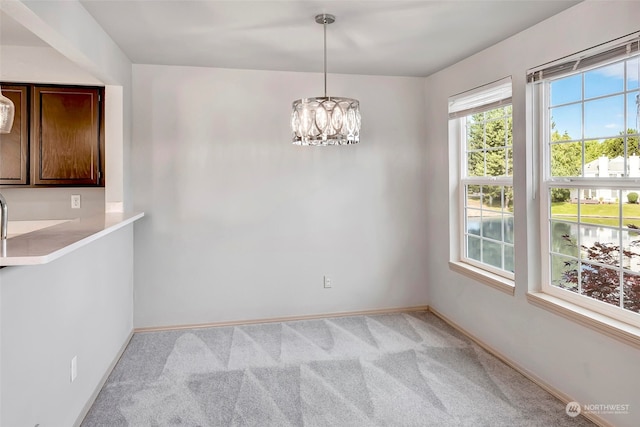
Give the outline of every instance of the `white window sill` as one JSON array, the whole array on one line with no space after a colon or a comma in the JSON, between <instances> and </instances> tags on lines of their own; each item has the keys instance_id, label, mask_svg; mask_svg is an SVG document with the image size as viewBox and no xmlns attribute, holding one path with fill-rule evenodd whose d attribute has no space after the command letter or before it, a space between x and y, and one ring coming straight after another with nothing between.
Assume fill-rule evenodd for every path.
<instances>
[{"instance_id":1,"label":"white window sill","mask_svg":"<svg viewBox=\"0 0 640 427\"><path fill-rule=\"evenodd\" d=\"M532 304L585 326L629 345L640 348L640 328L633 326L629 324L595 312L551 295L539 292L531 292L527 294L527 300Z\"/></svg>"},{"instance_id":2,"label":"white window sill","mask_svg":"<svg viewBox=\"0 0 640 427\"><path fill-rule=\"evenodd\" d=\"M457 272L488 286L513 296L515 292L515 286L514 281L486 271L468 264L458 261L450 261L449 266L450 270Z\"/></svg>"}]
</instances>

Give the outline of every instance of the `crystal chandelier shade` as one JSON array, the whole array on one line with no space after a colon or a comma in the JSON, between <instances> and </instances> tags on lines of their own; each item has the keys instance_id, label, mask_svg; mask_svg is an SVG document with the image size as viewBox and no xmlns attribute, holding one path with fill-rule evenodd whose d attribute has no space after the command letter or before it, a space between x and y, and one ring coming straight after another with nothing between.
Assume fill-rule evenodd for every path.
<instances>
[{"instance_id":1,"label":"crystal chandelier shade","mask_svg":"<svg viewBox=\"0 0 640 427\"><path fill-rule=\"evenodd\" d=\"M354 99L333 97L317 97L301 99L293 102L293 109L291 123L293 133L293 143L299 145L339 145L354 144L359 142L359 134L361 119L358 101Z\"/></svg>"},{"instance_id":2,"label":"crystal chandelier shade","mask_svg":"<svg viewBox=\"0 0 640 427\"><path fill-rule=\"evenodd\" d=\"M14 119L15 111L15 107L13 102L8 98L3 95L0 88L0 134L7 134L11 132L12 127Z\"/></svg>"},{"instance_id":3,"label":"crystal chandelier shade","mask_svg":"<svg viewBox=\"0 0 640 427\"><path fill-rule=\"evenodd\" d=\"M309 145L318 146L355 144L359 142L361 119L359 101L351 98L335 97L326 96L326 25L335 22L334 15L322 14L315 17L315 21L324 26L324 83L325 93L324 97L303 98L292 102L291 125L293 136L293 145Z\"/></svg>"}]
</instances>

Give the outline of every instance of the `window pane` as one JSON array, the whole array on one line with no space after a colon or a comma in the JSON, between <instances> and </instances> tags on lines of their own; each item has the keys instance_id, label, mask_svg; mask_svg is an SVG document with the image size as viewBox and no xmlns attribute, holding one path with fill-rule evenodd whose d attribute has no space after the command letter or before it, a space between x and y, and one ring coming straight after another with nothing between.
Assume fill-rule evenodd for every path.
<instances>
[{"instance_id":1,"label":"window pane","mask_svg":"<svg viewBox=\"0 0 640 427\"><path fill-rule=\"evenodd\" d=\"M553 142L555 132L556 134L567 137L562 139L580 139L582 136L582 109L581 104L574 104L550 109L551 125L551 139Z\"/></svg>"},{"instance_id":2,"label":"window pane","mask_svg":"<svg viewBox=\"0 0 640 427\"><path fill-rule=\"evenodd\" d=\"M496 147L504 147L506 144L506 127L505 129L506 121L502 118L498 118L500 119L488 121L486 124L485 140L485 144L487 148Z\"/></svg>"},{"instance_id":3,"label":"window pane","mask_svg":"<svg viewBox=\"0 0 640 427\"><path fill-rule=\"evenodd\" d=\"M608 177L608 158L601 156L585 164L584 171L584 177Z\"/></svg>"},{"instance_id":4,"label":"window pane","mask_svg":"<svg viewBox=\"0 0 640 427\"><path fill-rule=\"evenodd\" d=\"M585 94L585 98L590 98L621 92L624 90L624 62L619 62L603 67L598 68L584 73Z\"/></svg>"},{"instance_id":5,"label":"window pane","mask_svg":"<svg viewBox=\"0 0 640 427\"><path fill-rule=\"evenodd\" d=\"M484 153L482 152L471 152L467 154L467 176L485 176Z\"/></svg>"},{"instance_id":6,"label":"window pane","mask_svg":"<svg viewBox=\"0 0 640 427\"><path fill-rule=\"evenodd\" d=\"M484 126L483 113L467 116L467 149L471 150L478 149L482 149L485 147L484 142Z\"/></svg>"},{"instance_id":7,"label":"window pane","mask_svg":"<svg viewBox=\"0 0 640 427\"><path fill-rule=\"evenodd\" d=\"M617 135L624 131L624 95L609 97L586 102L584 103L585 113L584 133L585 138L596 138Z\"/></svg>"},{"instance_id":8,"label":"window pane","mask_svg":"<svg viewBox=\"0 0 640 427\"><path fill-rule=\"evenodd\" d=\"M557 177L568 176L576 177L582 175L582 144L579 142L572 142L568 143L556 143L551 145L551 176Z\"/></svg>"},{"instance_id":9,"label":"window pane","mask_svg":"<svg viewBox=\"0 0 640 427\"><path fill-rule=\"evenodd\" d=\"M550 193L550 197L552 214L555 213L563 216L574 215L570 218L565 219L574 221L577 220L577 199L578 193L576 189L560 188L551 188Z\"/></svg>"},{"instance_id":10,"label":"window pane","mask_svg":"<svg viewBox=\"0 0 640 427\"><path fill-rule=\"evenodd\" d=\"M484 212L484 216L492 215L500 215L504 211L513 212L513 186L506 186L484 185L481 189L482 192L480 196L482 203L482 207ZM467 197L471 200L471 197L477 197L477 195L471 195ZM477 200L475 203L479 203Z\"/></svg>"},{"instance_id":11,"label":"window pane","mask_svg":"<svg viewBox=\"0 0 640 427\"><path fill-rule=\"evenodd\" d=\"M504 269L508 271L513 272L515 271L514 264L514 247L511 245L504 245Z\"/></svg>"},{"instance_id":12,"label":"window pane","mask_svg":"<svg viewBox=\"0 0 640 427\"><path fill-rule=\"evenodd\" d=\"M502 269L502 245L488 240L483 240L482 245L482 262L489 265Z\"/></svg>"},{"instance_id":13,"label":"window pane","mask_svg":"<svg viewBox=\"0 0 640 427\"><path fill-rule=\"evenodd\" d=\"M620 274L618 270L588 263L582 264L581 275L581 294L616 306L620 306Z\"/></svg>"},{"instance_id":14,"label":"window pane","mask_svg":"<svg viewBox=\"0 0 640 427\"><path fill-rule=\"evenodd\" d=\"M562 288L577 292L578 288L577 268L578 262L576 259L564 256L551 254L551 284Z\"/></svg>"},{"instance_id":15,"label":"window pane","mask_svg":"<svg viewBox=\"0 0 640 427\"><path fill-rule=\"evenodd\" d=\"M640 313L640 276L634 274L624 273L623 278L623 287L624 291L623 298L623 305L625 309L635 312Z\"/></svg>"},{"instance_id":16,"label":"window pane","mask_svg":"<svg viewBox=\"0 0 640 427\"><path fill-rule=\"evenodd\" d=\"M557 221L551 221L551 230L550 243L551 251L561 254L569 255L575 257L577 257L579 253L578 248L578 234L577 232L578 228L577 224L573 224Z\"/></svg>"},{"instance_id":17,"label":"window pane","mask_svg":"<svg viewBox=\"0 0 640 427\"><path fill-rule=\"evenodd\" d=\"M638 133L640 130L640 92L636 91L637 92L632 92L627 95L627 133ZM637 146L637 139L636 141L636 148Z\"/></svg>"},{"instance_id":18,"label":"window pane","mask_svg":"<svg viewBox=\"0 0 640 427\"><path fill-rule=\"evenodd\" d=\"M475 260L481 262L481 239L476 237L470 236L470 234L467 238L467 255L466 253L467 258Z\"/></svg>"},{"instance_id":19,"label":"window pane","mask_svg":"<svg viewBox=\"0 0 640 427\"><path fill-rule=\"evenodd\" d=\"M639 190L627 191L622 192L623 196L622 205L622 213L623 217L622 224L624 227L631 228L640 228L640 204L638 204L638 194L640 194L640 188Z\"/></svg>"},{"instance_id":20,"label":"window pane","mask_svg":"<svg viewBox=\"0 0 640 427\"><path fill-rule=\"evenodd\" d=\"M489 217L484 217L482 223L482 237L489 238L495 240L502 241L502 231L503 225L501 216L493 216Z\"/></svg>"},{"instance_id":21,"label":"window pane","mask_svg":"<svg viewBox=\"0 0 640 427\"><path fill-rule=\"evenodd\" d=\"M573 222L577 222L578 208L577 200L578 194L578 189L562 188L552 188L550 197L551 199L551 217L554 219L558 219Z\"/></svg>"},{"instance_id":22,"label":"window pane","mask_svg":"<svg viewBox=\"0 0 640 427\"><path fill-rule=\"evenodd\" d=\"M606 196L610 200L611 190L598 188L599 189L580 189L581 196L580 203L580 221L585 224L602 225L617 227L620 225L619 203L604 203L604 199L601 203L600 199Z\"/></svg>"},{"instance_id":23,"label":"window pane","mask_svg":"<svg viewBox=\"0 0 640 427\"><path fill-rule=\"evenodd\" d=\"M626 63L627 69L627 90L635 89L639 87L639 72L640 68L639 64L640 58L636 57L636 58L628 60Z\"/></svg>"},{"instance_id":24,"label":"window pane","mask_svg":"<svg viewBox=\"0 0 640 427\"><path fill-rule=\"evenodd\" d=\"M506 168L507 167L505 175L508 176L513 176L513 150L511 149L506 149L506 154L507 158L506 160L507 164Z\"/></svg>"},{"instance_id":25,"label":"window pane","mask_svg":"<svg viewBox=\"0 0 640 427\"><path fill-rule=\"evenodd\" d=\"M583 225L580 227L581 239L580 243L581 247L581 259L596 262L613 266L620 266L620 256L619 237L618 230L607 228Z\"/></svg>"},{"instance_id":26,"label":"window pane","mask_svg":"<svg viewBox=\"0 0 640 427\"><path fill-rule=\"evenodd\" d=\"M503 217L504 235L504 242L509 243L513 244L514 242L514 220L513 215L504 215Z\"/></svg>"},{"instance_id":27,"label":"window pane","mask_svg":"<svg viewBox=\"0 0 640 427\"><path fill-rule=\"evenodd\" d=\"M486 209L491 210L495 212L499 212L502 210L503 202L503 186L492 186L486 185L482 187L483 203ZM487 215L485 212L485 216Z\"/></svg>"},{"instance_id":28,"label":"window pane","mask_svg":"<svg viewBox=\"0 0 640 427\"><path fill-rule=\"evenodd\" d=\"M480 207L481 203L481 186L477 185L467 185L465 188L466 200L465 202L467 207Z\"/></svg>"},{"instance_id":29,"label":"window pane","mask_svg":"<svg viewBox=\"0 0 640 427\"><path fill-rule=\"evenodd\" d=\"M622 231L623 253L623 259L622 263L623 268L636 272L640 272L640 238L639 234L640 230L636 231Z\"/></svg>"},{"instance_id":30,"label":"window pane","mask_svg":"<svg viewBox=\"0 0 640 427\"><path fill-rule=\"evenodd\" d=\"M486 151L486 176L507 176L507 167L506 154L505 149L494 149Z\"/></svg>"},{"instance_id":31,"label":"window pane","mask_svg":"<svg viewBox=\"0 0 640 427\"><path fill-rule=\"evenodd\" d=\"M504 186L503 189L503 194L502 192L503 199L502 201L503 211L513 212L513 203L514 199L513 194L513 187L511 186Z\"/></svg>"},{"instance_id":32,"label":"window pane","mask_svg":"<svg viewBox=\"0 0 640 427\"><path fill-rule=\"evenodd\" d=\"M582 97L582 74L572 76L563 78L550 83L551 103L552 106L563 104L580 100Z\"/></svg>"},{"instance_id":33,"label":"window pane","mask_svg":"<svg viewBox=\"0 0 640 427\"><path fill-rule=\"evenodd\" d=\"M586 140L584 144L585 146L585 166L603 156L605 152L604 142L596 138L595 140ZM611 155L610 154L607 150L607 155ZM622 150L620 155L622 155Z\"/></svg>"},{"instance_id":34,"label":"window pane","mask_svg":"<svg viewBox=\"0 0 640 427\"><path fill-rule=\"evenodd\" d=\"M481 235L481 211L474 209L467 209L466 222L466 228L468 234Z\"/></svg>"}]
</instances>

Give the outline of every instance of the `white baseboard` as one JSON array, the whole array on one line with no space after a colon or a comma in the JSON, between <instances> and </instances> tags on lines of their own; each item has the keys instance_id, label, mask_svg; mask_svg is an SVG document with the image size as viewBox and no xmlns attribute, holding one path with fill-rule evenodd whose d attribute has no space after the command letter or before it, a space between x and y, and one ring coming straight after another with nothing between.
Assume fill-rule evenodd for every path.
<instances>
[{"instance_id":1,"label":"white baseboard","mask_svg":"<svg viewBox=\"0 0 640 427\"><path fill-rule=\"evenodd\" d=\"M99 382L96 386L93 392L87 401L73 426L75 427L79 427L88 413L111 373L122 356L129 343L134 335L134 331L132 330L116 355L110 364Z\"/></svg>"},{"instance_id":2,"label":"white baseboard","mask_svg":"<svg viewBox=\"0 0 640 427\"><path fill-rule=\"evenodd\" d=\"M234 326L250 324L269 323L316 319L364 315L389 314L393 313L417 311L428 311L429 307L425 305L420 306L393 308L356 311L328 313L308 315L304 315L257 319L253 319L213 322L209 323L165 326L136 328L134 330L135 333L142 332L149 332L188 329L229 326Z\"/></svg>"},{"instance_id":3,"label":"white baseboard","mask_svg":"<svg viewBox=\"0 0 640 427\"><path fill-rule=\"evenodd\" d=\"M527 369L523 367L494 348L481 340L441 313L429 306L429 311L476 343L485 350L530 380L561 401L565 404L576 400L549 384ZM589 413L580 414L597 425L603 427L616 427L595 414Z\"/></svg>"}]
</instances>

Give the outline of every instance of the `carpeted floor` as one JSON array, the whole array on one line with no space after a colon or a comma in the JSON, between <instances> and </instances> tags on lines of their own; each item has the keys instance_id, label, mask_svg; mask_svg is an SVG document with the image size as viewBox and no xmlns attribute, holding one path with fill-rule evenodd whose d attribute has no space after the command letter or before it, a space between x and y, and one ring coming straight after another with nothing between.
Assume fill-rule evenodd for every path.
<instances>
[{"instance_id":1,"label":"carpeted floor","mask_svg":"<svg viewBox=\"0 0 640 427\"><path fill-rule=\"evenodd\" d=\"M344 426L585 426L593 424L581 417L573 418L566 415L564 404L482 349L435 316L425 312L332 318L325 319L135 334L81 426Z\"/></svg>"}]
</instances>

